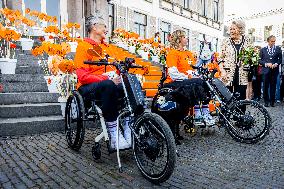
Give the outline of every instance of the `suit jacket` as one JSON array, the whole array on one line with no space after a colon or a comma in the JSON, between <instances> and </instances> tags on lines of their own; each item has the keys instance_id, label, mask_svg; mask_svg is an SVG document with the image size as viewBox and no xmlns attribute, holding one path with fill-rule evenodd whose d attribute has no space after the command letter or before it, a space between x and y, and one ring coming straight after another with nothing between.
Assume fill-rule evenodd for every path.
<instances>
[{"instance_id":1,"label":"suit jacket","mask_svg":"<svg viewBox=\"0 0 284 189\"><path fill-rule=\"evenodd\" d=\"M259 62L262 66L262 72L263 74L267 74L271 68L265 67L265 63L269 63L276 64L277 62L278 66L282 64L282 51L280 47L276 45L275 52L271 57L268 53L268 47L265 47L260 50L260 60ZM279 70L279 67L273 69L277 72L274 74L277 74Z\"/></svg>"}]
</instances>

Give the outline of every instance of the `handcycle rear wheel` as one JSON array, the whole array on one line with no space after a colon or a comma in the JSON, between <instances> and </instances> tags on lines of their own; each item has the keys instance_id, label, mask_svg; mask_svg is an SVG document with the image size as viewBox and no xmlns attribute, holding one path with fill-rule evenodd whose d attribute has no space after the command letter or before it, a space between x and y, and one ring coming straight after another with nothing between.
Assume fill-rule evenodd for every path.
<instances>
[{"instance_id":1,"label":"handcycle rear wheel","mask_svg":"<svg viewBox=\"0 0 284 189\"><path fill-rule=\"evenodd\" d=\"M82 96L80 95L78 91L73 91L73 93L68 97L65 112L65 130L67 142L69 147L74 150L78 151L81 147L84 140L85 131L84 118L85 113L84 108L84 104Z\"/></svg>"},{"instance_id":2,"label":"handcycle rear wheel","mask_svg":"<svg viewBox=\"0 0 284 189\"><path fill-rule=\"evenodd\" d=\"M152 113L144 113L136 119L133 126L135 134L134 135L134 146L133 144L134 152L134 156L138 167L144 177L153 183L158 184L164 182L169 179L173 172L175 167L176 161L176 147L174 137L168 125L159 115Z\"/></svg>"},{"instance_id":3,"label":"handcycle rear wheel","mask_svg":"<svg viewBox=\"0 0 284 189\"><path fill-rule=\"evenodd\" d=\"M239 142L245 143L249 144L256 143L264 138L268 134L272 124L270 115L266 109L262 105L257 102L249 100L241 100L235 102L231 104L228 110L225 114L225 116L228 121L224 120L225 125L228 132L232 138Z\"/></svg>"}]
</instances>

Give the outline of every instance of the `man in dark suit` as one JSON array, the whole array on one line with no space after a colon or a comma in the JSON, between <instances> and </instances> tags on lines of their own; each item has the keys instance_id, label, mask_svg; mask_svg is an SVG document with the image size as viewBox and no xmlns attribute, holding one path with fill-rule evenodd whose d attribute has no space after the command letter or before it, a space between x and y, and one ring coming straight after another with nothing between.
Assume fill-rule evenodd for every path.
<instances>
[{"instance_id":1,"label":"man in dark suit","mask_svg":"<svg viewBox=\"0 0 284 189\"><path fill-rule=\"evenodd\" d=\"M264 91L263 95L265 103L265 106L268 107L270 101L270 104L273 108L275 105L275 95L277 78L279 71L279 66L282 62L282 52L280 47L276 46L275 45L276 37L272 35L267 38L268 46L261 49L260 54L260 63L263 67L262 72L264 76ZM269 95L268 92L268 88L270 88Z\"/></svg>"},{"instance_id":2,"label":"man in dark suit","mask_svg":"<svg viewBox=\"0 0 284 189\"><path fill-rule=\"evenodd\" d=\"M282 43L282 62L281 69L280 69L281 71L280 75L281 79L280 90L280 99L281 103L283 101L284 93L284 40Z\"/></svg>"}]
</instances>

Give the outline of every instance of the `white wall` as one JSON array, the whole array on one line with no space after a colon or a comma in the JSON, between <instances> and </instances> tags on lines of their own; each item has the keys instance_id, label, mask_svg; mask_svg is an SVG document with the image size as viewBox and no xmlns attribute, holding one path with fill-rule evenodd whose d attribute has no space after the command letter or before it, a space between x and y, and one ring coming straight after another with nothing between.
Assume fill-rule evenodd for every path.
<instances>
[{"instance_id":1,"label":"white wall","mask_svg":"<svg viewBox=\"0 0 284 189\"><path fill-rule=\"evenodd\" d=\"M255 35L261 38L263 43L260 42L262 41L258 42L263 45L265 44L266 39L264 39L264 27L267 26L273 25L271 34L276 36L276 43L277 45L281 45L284 38L282 38L282 27L284 23L284 13L282 13L280 14L272 15L253 19L245 20L247 30L251 28L255 28L256 30Z\"/></svg>"}]
</instances>

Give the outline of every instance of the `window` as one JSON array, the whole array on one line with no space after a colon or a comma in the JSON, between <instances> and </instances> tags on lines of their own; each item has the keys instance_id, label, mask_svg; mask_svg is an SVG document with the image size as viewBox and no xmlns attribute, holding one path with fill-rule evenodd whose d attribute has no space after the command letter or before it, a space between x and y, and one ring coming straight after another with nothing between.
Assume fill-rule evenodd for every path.
<instances>
[{"instance_id":1,"label":"window","mask_svg":"<svg viewBox=\"0 0 284 189\"><path fill-rule=\"evenodd\" d=\"M171 27L171 24L166 22L163 22L162 20L161 25L161 29L160 27L161 31L161 42L164 44L168 43L168 34L169 36L171 29L170 31Z\"/></svg>"},{"instance_id":2,"label":"window","mask_svg":"<svg viewBox=\"0 0 284 189\"><path fill-rule=\"evenodd\" d=\"M183 4L184 8L189 9L191 5L191 1L193 0L183 0L184 4L184 6Z\"/></svg>"},{"instance_id":3,"label":"window","mask_svg":"<svg viewBox=\"0 0 284 189\"><path fill-rule=\"evenodd\" d=\"M114 30L114 6L113 4L109 4L108 7L108 16L109 14L108 21L108 30L111 36L112 34L112 33Z\"/></svg>"},{"instance_id":4,"label":"window","mask_svg":"<svg viewBox=\"0 0 284 189\"><path fill-rule=\"evenodd\" d=\"M189 51L190 49L190 40L189 42L190 36L190 30L185 28L181 28L184 30L182 31L185 31L187 39L188 37L188 42L186 47Z\"/></svg>"},{"instance_id":5,"label":"window","mask_svg":"<svg viewBox=\"0 0 284 189\"><path fill-rule=\"evenodd\" d=\"M252 43L253 42L254 43L256 41L255 32L256 31L255 28L252 28L248 29L248 35Z\"/></svg>"},{"instance_id":6,"label":"window","mask_svg":"<svg viewBox=\"0 0 284 189\"><path fill-rule=\"evenodd\" d=\"M41 12L41 1L29 0L24 0L25 6L25 8L30 8L31 10L35 10L39 12Z\"/></svg>"},{"instance_id":7,"label":"window","mask_svg":"<svg viewBox=\"0 0 284 189\"><path fill-rule=\"evenodd\" d=\"M283 22L282 29L282 38L284 38L284 24Z\"/></svg>"},{"instance_id":8,"label":"window","mask_svg":"<svg viewBox=\"0 0 284 189\"><path fill-rule=\"evenodd\" d=\"M141 36L141 37L146 38L146 34L147 20L147 16L143 14L136 12L134 12L134 28L135 32Z\"/></svg>"},{"instance_id":9,"label":"window","mask_svg":"<svg viewBox=\"0 0 284 189\"><path fill-rule=\"evenodd\" d=\"M206 0L201 0L201 14L202 16L206 16Z\"/></svg>"},{"instance_id":10,"label":"window","mask_svg":"<svg viewBox=\"0 0 284 189\"><path fill-rule=\"evenodd\" d=\"M271 34L272 29L272 25L268 26L265 26L264 29L264 39L266 40Z\"/></svg>"},{"instance_id":11,"label":"window","mask_svg":"<svg viewBox=\"0 0 284 189\"><path fill-rule=\"evenodd\" d=\"M51 16L55 16L57 17L58 25L60 22L60 5L59 7L60 0L48 0L48 2L46 4L46 13Z\"/></svg>"},{"instance_id":12,"label":"window","mask_svg":"<svg viewBox=\"0 0 284 189\"><path fill-rule=\"evenodd\" d=\"M214 0L213 5L214 10L213 11L213 17L214 21L218 21L219 19L219 0Z\"/></svg>"}]
</instances>

